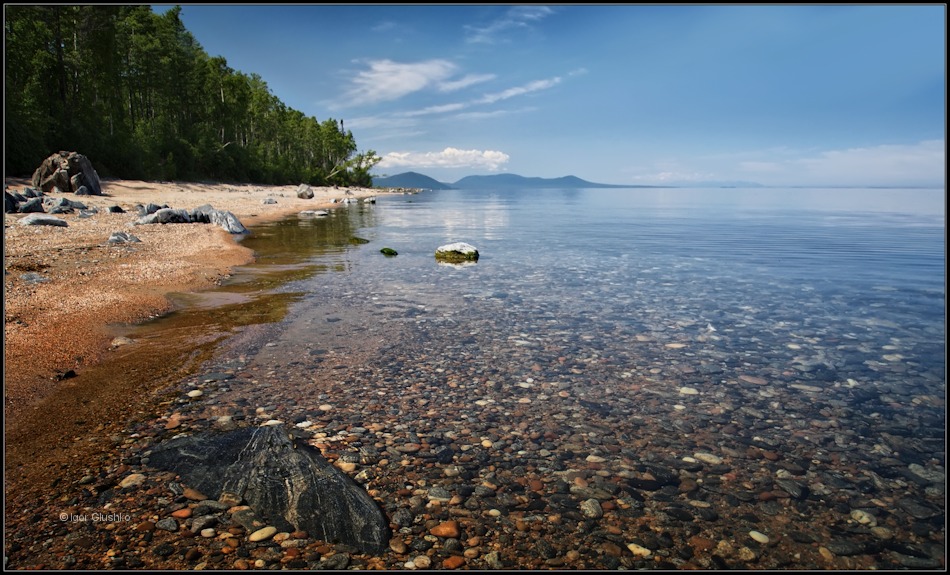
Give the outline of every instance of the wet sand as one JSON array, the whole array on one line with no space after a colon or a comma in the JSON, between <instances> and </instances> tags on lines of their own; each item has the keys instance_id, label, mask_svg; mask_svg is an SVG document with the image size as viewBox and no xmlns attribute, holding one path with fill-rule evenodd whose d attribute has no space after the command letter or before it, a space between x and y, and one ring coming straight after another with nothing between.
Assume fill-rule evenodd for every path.
<instances>
[{"instance_id":1,"label":"wet sand","mask_svg":"<svg viewBox=\"0 0 950 575\"><path fill-rule=\"evenodd\" d=\"M50 487L67 478L71 469L84 467L110 450L110 432L117 432L126 422L149 413L162 400L151 393L190 368L170 361L192 346L198 348L189 357L198 362L214 341L174 343L146 355L115 345L112 326L138 322L168 312L172 305L166 294L211 288L235 266L251 263L255 256L229 233L214 224L168 224L132 225L139 217L136 206L150 203L188 210L205 204L234 213L246 227L306 210L332 208L334 199L372 197L386 192L372 189L313 188L313 199L297 198L295 186L265 186L104 180L102 196L61 195L99 212L84 219L77 213L55 215L68 223L67 227L18 225L25 214L4 214L5 275L4 280L5 331L4 338L5 489L7 518L31 513L28 507L50 496ZM111 245L107 240L117 230L138 236L140 243ZM26 179L6 179L7 188L20 192L30 184ZM120 206L126 213L108 213L109 206ZM30 274L38 274L42 281L29 281ZM262 203L272 197L277 203Z\"/></svg>"}]
</instances>

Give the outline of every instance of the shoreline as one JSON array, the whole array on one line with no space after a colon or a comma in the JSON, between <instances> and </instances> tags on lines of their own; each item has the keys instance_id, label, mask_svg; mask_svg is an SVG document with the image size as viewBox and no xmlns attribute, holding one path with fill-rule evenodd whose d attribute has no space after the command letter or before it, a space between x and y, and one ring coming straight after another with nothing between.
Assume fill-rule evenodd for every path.
<instances>
[{"instance_id":1,"label":"shoreline","mask_svg":"<svg viewBox=\"0 0 950 575\"><path fill-rule=\"evenodd\" d=\"M131 422L149 417L162 406L162 390L184 377L191 367L209 356L216 341L176 342L140 349L114 341L114 329L161 316L175 307L167 295L177 292L198 292L214 287L236 267L254 262L255 254L230 233L213 224L132 224L139 218L135 204L156 203L178 209L192 209L205 204L233 213L246 227L287 217L304 210L335 208L332 199L373 197L402 192L364 188L313 188L313 199L297 198L295 186L269 186L175 183L114 180L103 182L103 195L74 197L70 194L47 194L81 202L100 211L92 217L80 218L78 213L55 215L68 223L67 227L20 225L16 222L26 214L4 214L4 312L5 516L8 525L31 515L30 509L61 495L61 490L92 470L116 466L116 436ZM140 243L110 245L106 240L118 230L140 237ZM30 185L26 179L5 179L5 186L17 192ZM108 213L108 206L120 205L126 213ZM277 204L262 204L264 198L275 198ZM189 365L175 365L184 356Z\"/></svg>"},{"instance_id":2,"label":"shoreline","mask_svg":"<svg viewBox=\"0 0 950 575\"><path fill-rule=\"evenodd\" d=\"M20 226L15 222L25 214L4 214L5 258L5 354L4 413L11 422L20 412L50 396L68 376L98 364L110 350L110 325L137 323L171 311L168 293L198 291L213 287L235 267L253 262L255 255L228 232L211 224L132 225L138 219L135 204L156 203L178 209L192 209L205 204L233 213L246 227L288 216L309 209L330 209L336 206L331 199L360 198L382 195L388 191L365 188L313 188L314 199L298 199L295 186L269 186L112 180L103 182L103 196L56 195L100 209L97 215L84 219L75 214L56 214L68 223L68 227ZM125 231L141 238L141 243L111 245L106 241L114 231ZM6 179L5 186L18 191L30 184L26 179ZM126 213L107 213L108 206L119 205ZM38 274L39 282L22 279L29 274ZM273 198L277 204L262 204L265 198Z\"/></svg>"}]
</instances>

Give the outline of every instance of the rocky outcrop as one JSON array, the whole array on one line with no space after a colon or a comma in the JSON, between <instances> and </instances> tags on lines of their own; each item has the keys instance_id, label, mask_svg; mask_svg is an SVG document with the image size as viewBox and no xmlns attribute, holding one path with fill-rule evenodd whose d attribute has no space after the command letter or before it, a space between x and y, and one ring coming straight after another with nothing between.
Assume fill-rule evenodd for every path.
<instances>
[{"instance_id":1,"label":"rocky outcrop","mask_svg":"<svg viewBox=\"0 0 950 575\"><path fill-rule=\"evenodd\" d=\"M102 195L101 185L99 177L88 158L76 152L61 151L46 158L35 171L32 177L32 185L47 193L62 193L67 192L91 195Z\"/></svg>"},{"instance_id":2,"label":"rocky outcrop","mask_svg":"<svg viewBox=\"0 0 950 575\"><path fill-rule=\"evenodd\" d=\"M328 462L316 449L305 443L291 439L286 430L278 426L266 426L255 428L244 428L222 433L211 432L172 440L152 450L148 465L177 473L188 486L214 498L226 492L238 495L266 522L283 531L304 530L312 536L330 543L338 542L350 545L368 553L379 553L387 548L390 536L387 518L375 501L355 482Z\"/></svg>"},{"instance_id":3,"label":"rocky outcrop","mask_svg":"<svg viewBox=\"0 0 950 575\"><path fill-rule=\"evenodd\" d=\"M444 261L449 263L468 262L473 262L478 260L479 254L476 248L469 244L461 242L454 243L441 246L435 251L435 258L440 261Z\"/></svg>"},{"instance_id":4,"label":"rocky outcrop","mask_svg":"<svg viewBox=\"0 0 950 575\"><path fill-rule=\"evenodd\" d=\"M190 211L183 209L175 209L167 207L160 207L154 204L146 206L139 206L139 212L142 216L136 221L136 225L180 223L211 223L219 226L233 234L246 234L250 233L234 214L228 211L215 209L207 204Z\"/></svg>"}]
</instances>

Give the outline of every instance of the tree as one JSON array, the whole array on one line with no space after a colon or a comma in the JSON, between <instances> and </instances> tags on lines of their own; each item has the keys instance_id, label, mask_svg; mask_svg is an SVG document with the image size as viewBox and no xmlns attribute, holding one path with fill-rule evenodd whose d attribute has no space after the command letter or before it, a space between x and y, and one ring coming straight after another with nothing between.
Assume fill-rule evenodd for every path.
<instances>
[{"instance_id":1,"label":"tree","mask_svg":"<svg viewBox=\"0 0 950 575\"><path fill-rule=\"evenodd\" d=\"M339 119L321 121L286 106L271 91L260 76L233 70L223 56L209 57L181 21L181 7L175 7L158 16L147 6L10 6L5 8L6 168L9 174L28 175L52 151L75 149L88 155L101 175L145 179L216 179L265 183L360 184L371 181L367 171L380 160L373 151L357 154L356 140Z\"/></svg>"}]
</instances>

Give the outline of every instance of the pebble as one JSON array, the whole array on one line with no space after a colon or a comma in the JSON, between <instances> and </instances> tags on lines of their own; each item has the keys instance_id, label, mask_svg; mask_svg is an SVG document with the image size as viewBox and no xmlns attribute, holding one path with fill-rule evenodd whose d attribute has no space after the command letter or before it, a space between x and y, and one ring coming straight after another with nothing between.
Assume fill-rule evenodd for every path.
<instances>
[{"instance_id":1,"label":"pebble","mask_svg":"<svg viewBox=\"0 0 950 575\"><path fill-rule=\"evenodd\" d=\"M279 323L235 331L233 343L222 343L216 365L181 381L182 392L201 386L208 401L171 401L163 418L133 423L128 430L94 432L118 438L101 461L83 461L72 477L90 477L79 489L66 477L42 508L16 515L5 557L13 568L50 568L98 566L138 568L295 569L342 565L341 552L351 569L629 569L634 568L881 569L930 563L943 544L944 420L943 331L920 331L900 310L922 305L920 295L864 293L869 305L849 306L851 284L756 281L756 270L715 270L705 258L685 259L682 269L657 264L643 251L636 258L617 257L609 277L583 260L564 261L564 273L551 274L532 265L496 266L489 275L512 277L510 289L481 288L499 279L480 274L474 283L436 267L408 281L388 282L388 271L362 284L346 273L320 277L320 293ZM198 513L219 516L215 538L192 537L198 499L183 508L171 477L152 477L128 493L107 489L148 465L148 449L178 433L193 433L216 425L243 426L284 420L295 435L312 439L336 466L362 472L357 479L386 510L394 526L389 551L371 557L306 536L247 542L265 524L233 509ZM107 506L132 513L134 520L107 526L55 521L59 511ZM453 519L462 535L430 531ZM157 528L159 518L178 519L172 534ZM764 545L750 530L776 533ZM208 384L207 372L231 374ZM883 359L882 353L906 355L900 362ZM181 561L191 548L200 563ZM326 350L304 349L317 340ZM466 562L453 568L451 556Z\"/></svg>"},{"instance_id":2,"label":"pebble","mask_svg":"<svg viewBox=\"0 0 950 575\"><path fill-rule=\"evenodd\" d=\"M634 556L641 557L647 557L651 556L653 552L649 549L636 543L628 543L627 547Z\"/></svg>"},{"instance_id":3,"label":"pebble","mask_svg":"<svg viewBox=\"0 0 950 575\"><path fill-rule=\"evenodd\" d=\"M603 510L600 503L597 499L592 498L583 501L580 505L580 512L586 517L592 519L598 519L603 517Z\"/></svg>"},{"instance_id":4,"label":"pebble","mask_svg":"<svg viewBox=\"0 0 950 575\"><path fill-rule=\"evenodd\" d=\"M253 532L247 539L252 542L257 542L264 541L270 538L275 535L278 531L276 527L271 526L267 526Z\"/></svg>"},{"instance_id":5,"label":"pebble","mask_svg":"<svg viewBox=\"0 0 950 575\"><path fill-rule=\"evenodd\" d=\"M723 462L722 458L710 453L702 452L698 452L693 454L693 459L712 465L718 465Z\"/></svg>"},{"instance_id":6,"label":"pebble","mask_svg":"<svg viewBox=\"0 0 950 575\"><path fill-rule=\"evenodd\" d=\"M761 544L768 544L770 540L768 536L756 530L749 531L749 536L756 541Z\"/></svg>"},{"instance_id":7,"label":"pebble","mask_svg":"<svg viewBox=\"0 0 950 575\"><path fill-rule=\"evenodd\" d=\"M179 524L175 519L171 518L165 518L160 520L155 523L155 528L167 531L174 532L178 530Z\"/></svg>"},{"instance_id":8,"label":"pebble","mask_svg":"<svg viewBox=\"0 0 950 575\"><path fill-rule=\"evenodd\" d=\"M862 525L866 525L870 527L873 527L877 525L877 521L875 517L871 514L859 509L856 509L851 511L850 515L852 519Z\"/></svg>"},{"instance_id":9,"label":"pebble","mask_svg":"<svg viewBox=\"0 0 950 575\"><path fill-rule=\"evenodd\" d=\"M191 398L197 398L202 396L203 395L203 391L198 389L188 391L186 395Z\"/></svg>"},{"instance_id":10,"label":"pebble","mask_svg":"<svg viewBox=\"0 0 950 575\"><path fill-rule=\"evenodd\" d=\"M460 535L460 530L458 522L454 520L446 521L430 529L430 533L438 537L447 538L458 538Z\"/></svg>"},{"instance_id":11,"label":"pebble","mask_svg":"<svg viewBox=\"0 0 950 575\"><path fill-rule=\"evenodd\" d=\"M431 565L431 559L427 556L423 555L419 555L412 560L411 564L413 568L424 569L428 569Z\"/></svg>"},{"instance_id":12,"label":"pebble","mask_svg":"<svg viewBox=\"0 0 950 575\"><path fill-rule=\"evenodd\" d=\"M120 487L123 488L133 487L141 485L145 479L145 474L135 473L124 478L119 484Z\"/></svg>"}]
</instances>

